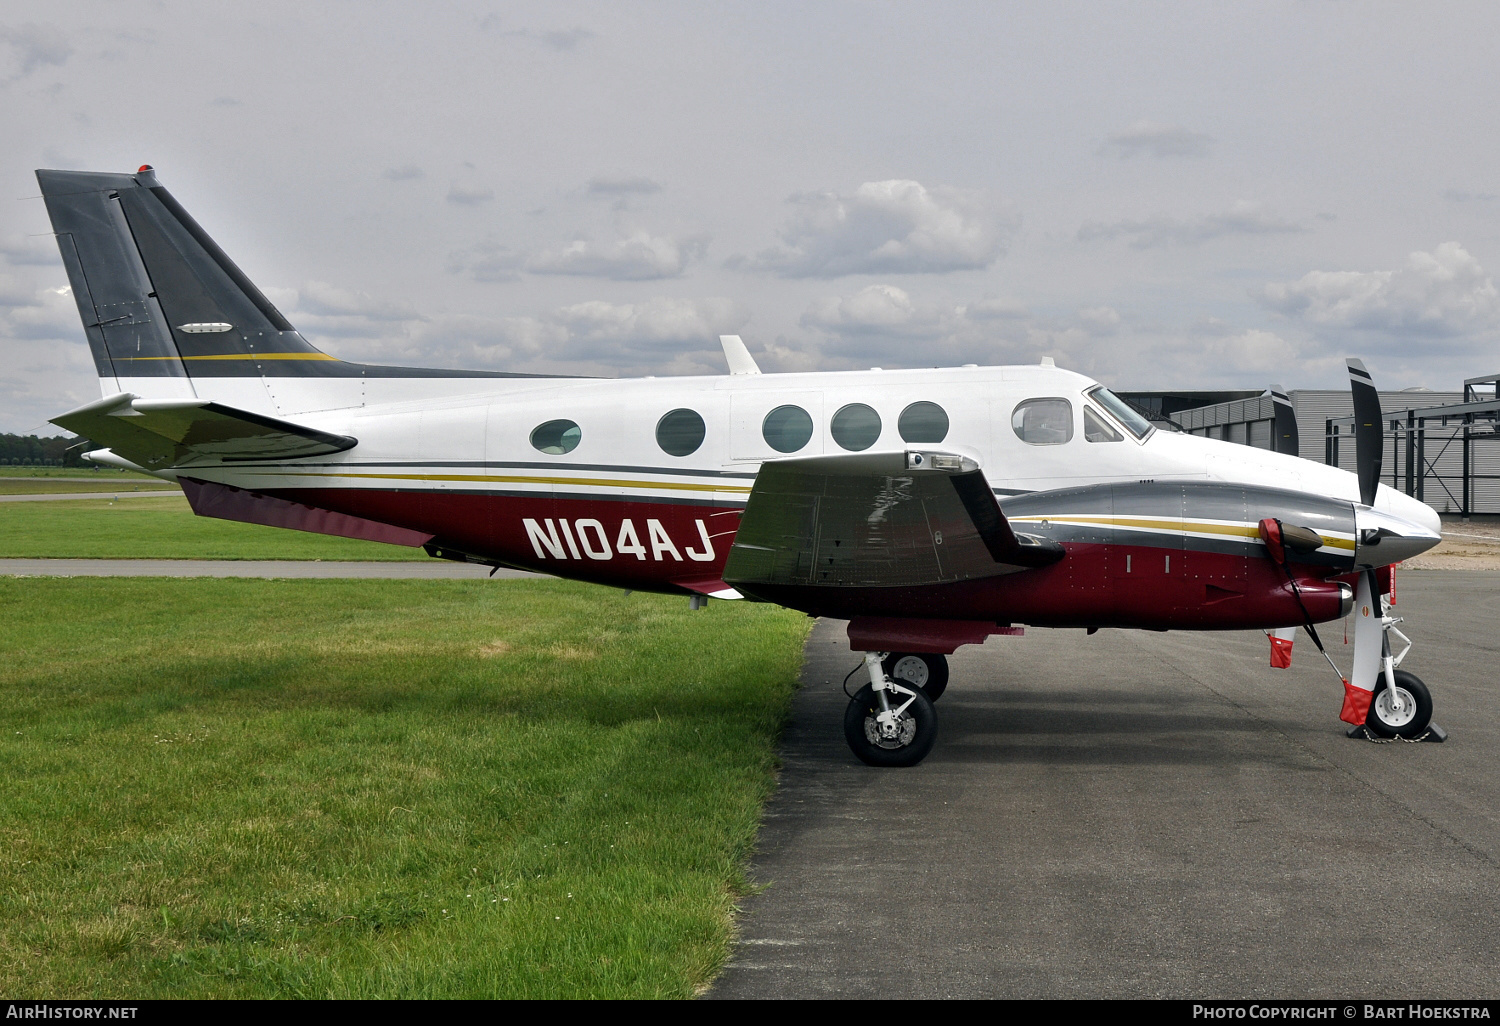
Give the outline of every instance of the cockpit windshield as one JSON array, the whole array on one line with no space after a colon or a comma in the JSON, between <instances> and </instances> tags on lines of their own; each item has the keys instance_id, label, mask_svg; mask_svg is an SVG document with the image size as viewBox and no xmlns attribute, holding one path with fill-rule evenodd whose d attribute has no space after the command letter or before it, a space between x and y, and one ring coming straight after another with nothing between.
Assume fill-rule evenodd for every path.
<instances>
[{"instance_id":1,"label":"cockpit windshield","mask_svg":"<svg viewBox=\"0 0 1500 1026\"><path fill-rule=\"evenodd\" d=\"M1139 440L1145 438L1153 429L1151 424L1133 408L1101 385L1090 390L1086 394L1108 412Z\"/></svg>"}]
</instances>

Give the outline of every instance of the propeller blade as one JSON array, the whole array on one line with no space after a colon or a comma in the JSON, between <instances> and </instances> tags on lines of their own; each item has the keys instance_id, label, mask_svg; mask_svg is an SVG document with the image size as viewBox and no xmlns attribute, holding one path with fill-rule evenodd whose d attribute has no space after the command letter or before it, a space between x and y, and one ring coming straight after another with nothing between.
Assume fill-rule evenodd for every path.
<instances>
[{"instance_id":1,"label":"propeller blade","mask_svg":"<svg viewBox=\"0 0 1500 1026\"><path fill-rule=\"evenodd\" d=\"M1273 384L1269 390L1274 402L1273 451L1296 456L1300 455L1300 447L1297 423L1293 406L1288 396L1281 386Z\"/></svg>"},{"instance_id":2,"label":"propeller blade","mask_svg":"<svg viewBox=\"0 0 1500 1026\"><path fill-rule=\"evenodd\" d=\"M1365 506L1373 506L1381 473L1383 443L1382 416L1379 397L1370 375L1359 359L1347 359L1353 403L1357 472L1359 481L1361 501Z\"/></svg>"}]
</instances>

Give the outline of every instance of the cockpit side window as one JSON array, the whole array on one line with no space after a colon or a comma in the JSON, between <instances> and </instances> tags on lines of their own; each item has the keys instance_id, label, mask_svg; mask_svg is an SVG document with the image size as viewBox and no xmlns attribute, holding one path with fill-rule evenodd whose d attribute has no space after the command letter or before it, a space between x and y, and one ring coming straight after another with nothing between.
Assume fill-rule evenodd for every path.
<instances>
[{"instance_id":1,"label":"cockpit side window","mask_svg":"<svg viewBox=\"0 0 1500 1026\"><path fill-rule=\"evenodd\" d=\"M1149 421L1133 408L1103 386L1097 386L1084 394L1096 402L1137 439L1143 439L1154 430Z\"/></svg>"},{"instance_id":2,"label":"cockpit side window","mask_svg":"<svg viewBox=\"0 0 1500 1026\"><path fill-rule=\"evenodd\" d=\"M1089 406L1084 406L1084 421L1085 437L1088 442L1116 442L1123 441L1123 436L1106 422L1102 416L1097 413Z\"/></svg>"},{"instance_id":3,"label":"cockpit side window","mask_svg":"<svg viewBox=\"0 0 1500 1026\"><path fill-rule=\"evenodd\" d=\"M1062 444L1071 440L1073 433L1073 420L1071 402L1062 398L1041 398L1026 400L1015 407L1012 417L1012 427L1018 437L1027 444L1038 445Z\"/></svg>"}]
</instances>

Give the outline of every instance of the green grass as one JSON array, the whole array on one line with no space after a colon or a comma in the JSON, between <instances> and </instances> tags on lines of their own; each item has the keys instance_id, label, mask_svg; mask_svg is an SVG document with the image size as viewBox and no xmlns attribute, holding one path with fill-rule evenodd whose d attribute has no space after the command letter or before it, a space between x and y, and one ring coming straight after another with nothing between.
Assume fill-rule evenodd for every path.
<instances>
[{"instance_id":1,"label":"green grass","mask_svg":"<svg viewBox=\"0 0 1500 1026\"><path fill-rule=\"evenodd\" d=\"M0 494L57 494L73 492L88 493L114 492L127 493L142 491L180 491L179 487L172 483L138 476L132 479L123 479L117 476L106 477L96 482L88 481L58 480L46 477L30 477L0 476Z\"/></svg>"},{"instance_id":2,"label":"green grass","mask_svg":"<svg viewBox=\"0 0 1500 1026\"><path fill-rule=\"evenodd\" d=\"M354 560L429 560L423 549L355 540L194 516L185 498L124 498L118 503L102 500L23 502L0 503L0 558L120 558Z\"/></svg>"},{"instance_id":3,"label":"green grass","mask_svg":"<svg viewBox=\"0 0 1500 1026\"><path fill-rule=\"evenodd\" d=\"M0 992L53 997L688 997L715 973L727 955L743 863L774 776L774 742L789 703L808 620L774 607L725 602L691 613L685 601L551 581L0 580L0 780Z\"/></svg>"},{"instance_id":4,"label":"green grass","mask_svg":"<svg viewBox=\"0 0 1500 1026\"><path fill-rule=\"evenodd\" d=\"M0 466L0 478L41 478L78 477L97 478L102 482L107 481L156 482L161 483L161 479L138 472L112 468L102 468L91 465L82 467L52 467ZM105 488L114 486L105 484Z\"/></svg>"}]
</instances>

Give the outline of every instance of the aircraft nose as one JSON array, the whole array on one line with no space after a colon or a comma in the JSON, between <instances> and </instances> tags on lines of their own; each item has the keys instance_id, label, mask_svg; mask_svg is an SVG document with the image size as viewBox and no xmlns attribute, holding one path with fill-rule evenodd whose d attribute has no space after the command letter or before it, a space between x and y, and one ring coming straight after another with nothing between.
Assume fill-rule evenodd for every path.
<instances>
[{"instance_id":1,"label":"aircraft nose","mask_svg":"<svg viewBox=\"0 0 1500 1026\"><path fill-rule=\"evenodd\" d=\"M1426 503L1387 486L1382 485L1377 493L1376 508L1392 514L1409 523L1420 527L1437 536L1441 537L1441 522L1438 513Z\"/></svg>"},{"instance_id":2,"label":"aircraft nose","mask_svg":"<svg viewBox=\"0 0 1500 1026\"><path fill-rule=\"evenodd\" d=\"M1427 516L1414 509L1412 519L1381 509L1356 507L1356 565L1360 567L1376 567L1394 564L1413 557L1430 549L1441 542L1440 522L1436 514L1424 504L1409 500L1426 512Z\"/></svg>"}]
</instances>

